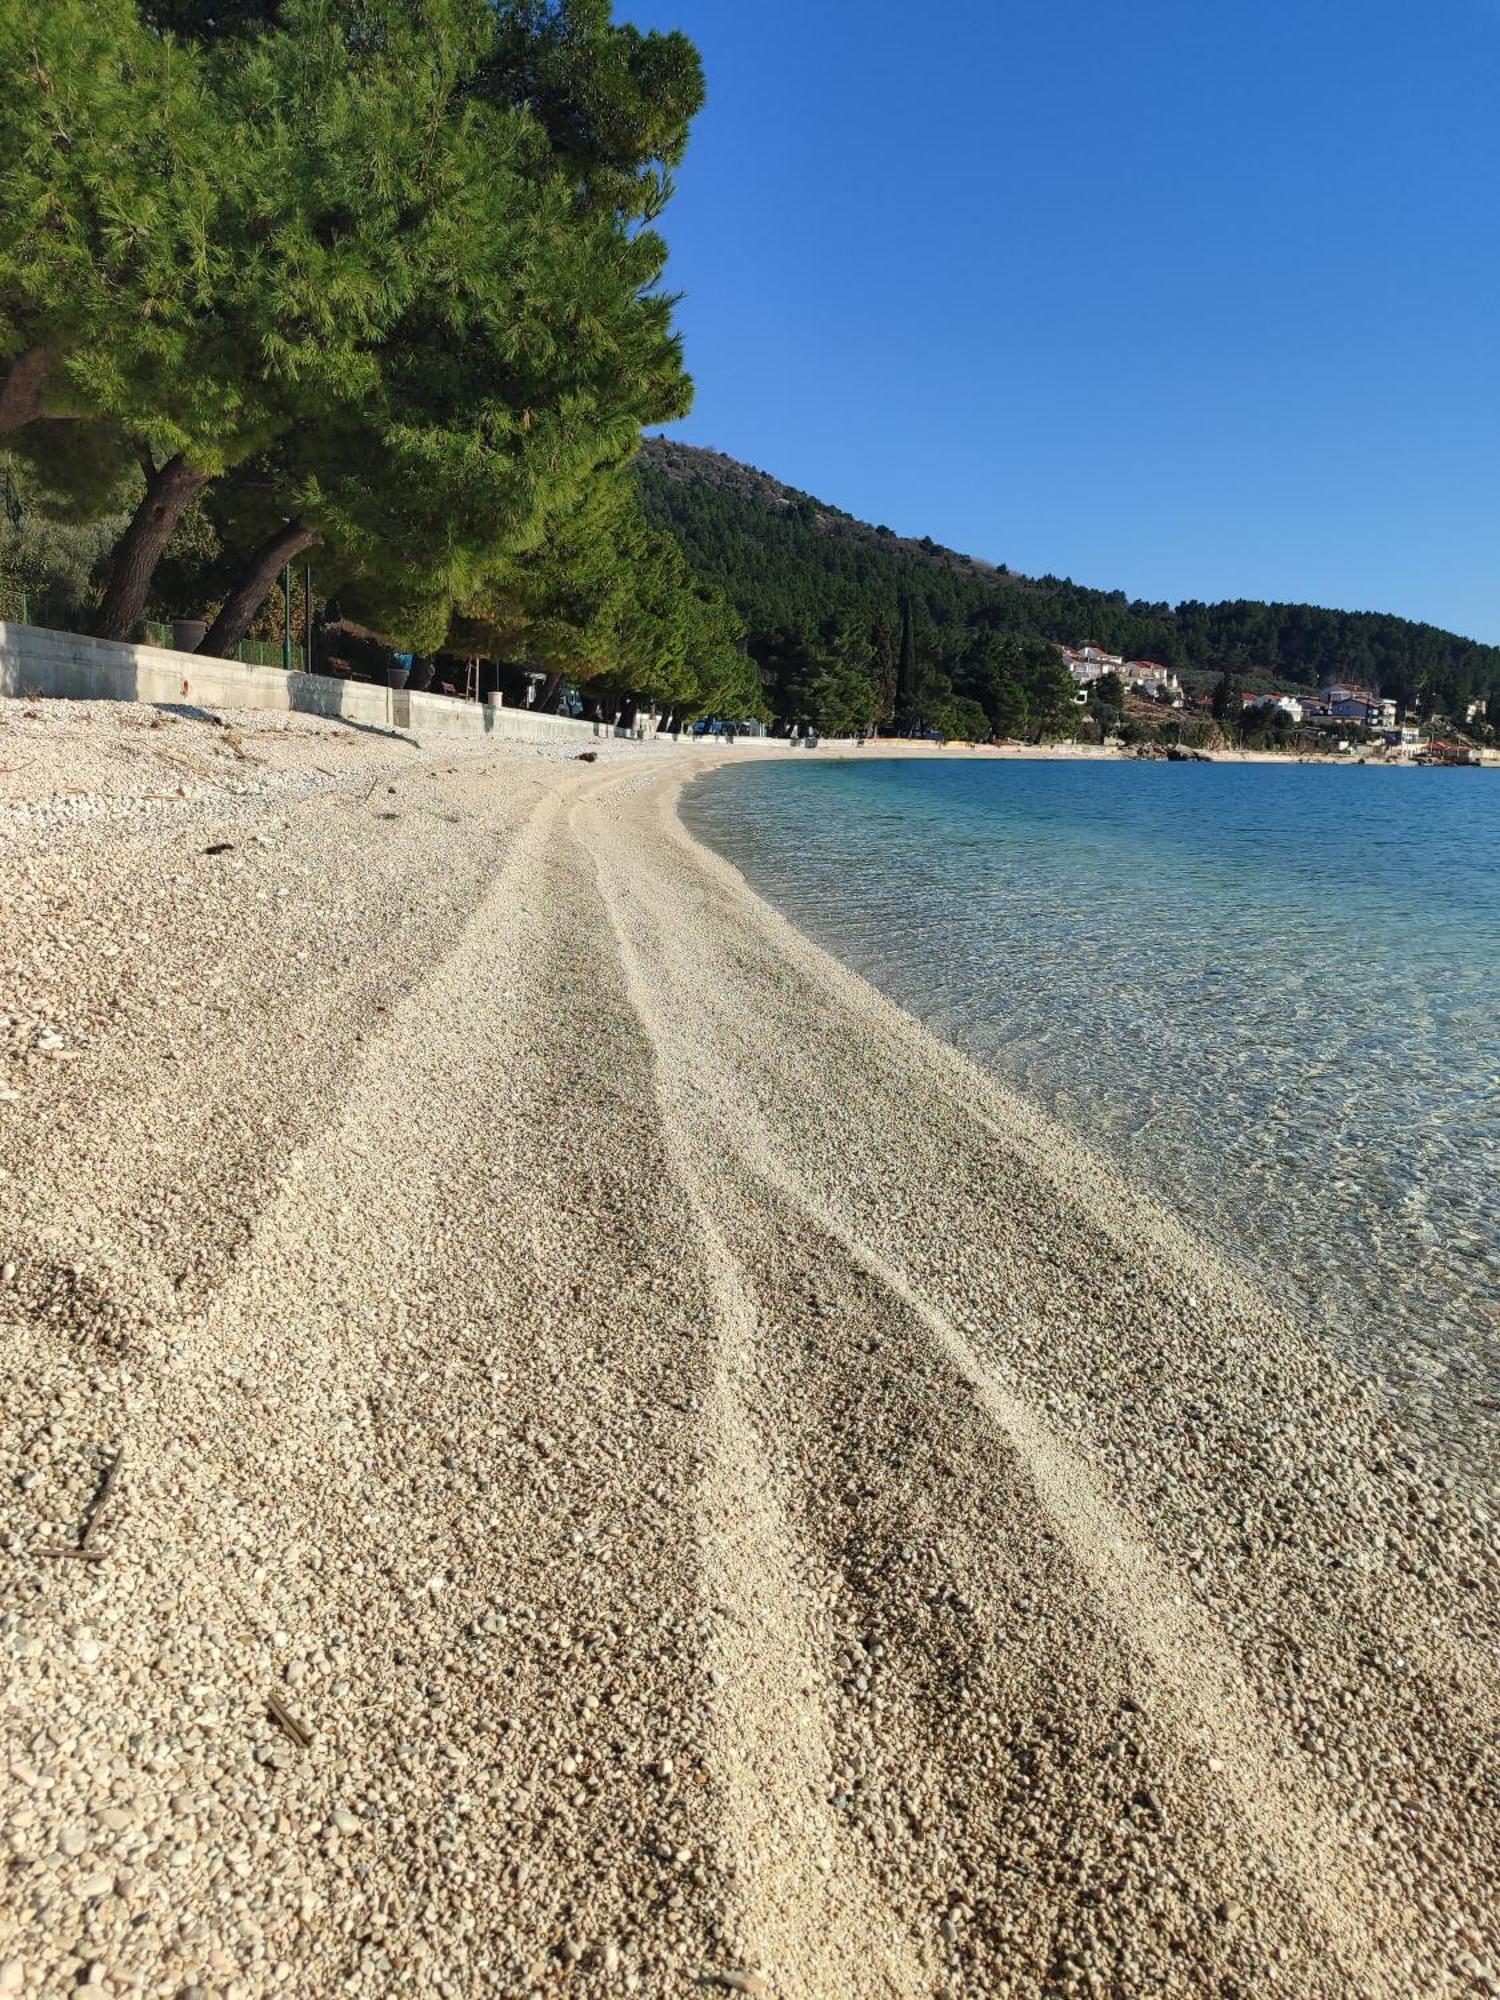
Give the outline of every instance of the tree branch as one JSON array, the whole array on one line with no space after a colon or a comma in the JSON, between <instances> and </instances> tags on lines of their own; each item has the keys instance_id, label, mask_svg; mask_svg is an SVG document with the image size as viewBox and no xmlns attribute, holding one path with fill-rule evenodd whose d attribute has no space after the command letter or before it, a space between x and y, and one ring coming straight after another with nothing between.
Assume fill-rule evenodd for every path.
<instances>
[{"instance_id":1,"label":"tree branch","mask_svg":"<svg viewBox=\"0 0 1500 2000\"><path fill-rule=\"evenodd\" d=\"M41 416L44 390L51 370L53 357L48 349L38 344L23 350L11 360L0 395L0 436L7 435Z\"/></svg>"}]
</instances>

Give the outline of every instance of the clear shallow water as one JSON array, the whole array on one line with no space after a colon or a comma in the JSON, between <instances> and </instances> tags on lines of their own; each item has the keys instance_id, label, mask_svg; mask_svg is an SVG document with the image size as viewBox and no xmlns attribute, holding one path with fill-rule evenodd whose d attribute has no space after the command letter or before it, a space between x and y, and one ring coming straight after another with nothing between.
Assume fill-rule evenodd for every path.
<instances>
[{"instance_id":1,"label":"clear shallow water","mask_svg":"<svg viewBox=\"0 0 1500 2000\"><path fill-rule=\"evenodd\" d=\"M894 759L729 766L689 788L683 817L798 925L943 1036L1034 1099L1310 1311L1341 1349L1391 1390L1411 1424L1446 1457L1500 1472L1500 776L1484 772Z\"/></svg>"}]
</instances>

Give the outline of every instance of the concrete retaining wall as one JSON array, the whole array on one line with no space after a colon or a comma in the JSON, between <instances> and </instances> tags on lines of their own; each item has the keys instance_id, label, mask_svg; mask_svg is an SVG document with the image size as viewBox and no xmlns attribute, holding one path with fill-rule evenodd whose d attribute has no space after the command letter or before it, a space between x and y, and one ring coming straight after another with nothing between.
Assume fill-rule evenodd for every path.
<instances>
[{"instance_id":1,"label":"concrete retaining wall","mask_svg":"<svg viewBox=\"0 0 1500 2000\"><path fill-rule=\"evenodd\" d=\"M209 708L295 711L408 732L422 739L438 735L492 736L501 740L582 744L600 737L643 741L647 726L628 729L428 694L205 657L154 646L126 644L0 621L0 694L49 698L128 701Z\"/></svg>"},{"instance_id":2,"label":"concrete retaining wall","mask_svg":"<svg viewBox=\"0 0 1500 2000\"><path fill-rule=\"evenodd\" d=\"M645 742L654 738L657 718L644 718L629 727L529 711L523 708L502 707L497 704L491 711L497 733L508 740L541 743L560 742L583 748L586 739L606 739L628 742Z\"/></svg>"}]
</instances>

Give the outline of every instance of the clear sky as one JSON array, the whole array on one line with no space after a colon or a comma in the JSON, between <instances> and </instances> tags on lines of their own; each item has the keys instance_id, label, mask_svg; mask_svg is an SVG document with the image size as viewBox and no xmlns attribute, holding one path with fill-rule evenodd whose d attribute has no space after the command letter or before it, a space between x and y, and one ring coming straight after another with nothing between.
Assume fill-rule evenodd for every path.
<instances>
[{"instance_id":1,"label":"clear sky","mask_svg":"<svg viewBox=\"0 0 1500 2000\"><path fill-rule=\"evenodd\" d=\"M1149 598L1267 597L1397 611L1500 643L1500 116L1500 0L787 0L616 0L620 17L688 30L705 56L710 93L664 222L698 402L677 435L727 451L858 515L1035 573L1046 571Z\"/></svg>"}]
</instances>

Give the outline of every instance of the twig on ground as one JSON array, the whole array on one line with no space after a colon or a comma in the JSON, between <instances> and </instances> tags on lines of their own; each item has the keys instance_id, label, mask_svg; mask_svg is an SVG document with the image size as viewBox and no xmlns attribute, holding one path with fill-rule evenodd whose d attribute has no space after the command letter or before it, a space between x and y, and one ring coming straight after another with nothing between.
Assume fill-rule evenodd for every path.
<instances>
[{"instance_id":1,"label":"twig on ground","mask_svg":"<svg viewBox=\"0 0 1500 2000\"><path fill-rule=\"evenodd\" d=\"M113 1495L121 1475L125 1453L123 1444L115 1454L87 1510L77 1545L55 1544L45 1546L41 1552L50 1556L96 1562L104 1560L105 1551L93 1547L93 1539L99 1520Z\"/></svg>"},{"instance_id":2,"label":"twig on ground","mask_svg":"<svg viewBox=\"0 0 1500 2000\"><path fill-rule=\"evenodd\" d=\"M263 761L251 757L244 747L244 740L238 730L226 724L223 730L222 740L235 756L242 761Z\"/></svg>"},{"instance_id":3,"label":"twig on ground","mask_svg":"<svg viewBox=\"0 0 1500 2000\"><path fill-rule=\"evenodd\" d=\"M90 1546L99 1520L115 1491L123 1469L125 1450L122 1443L108 1467L88 1513L80 1539L79 1548L86 1551Z\"/></svg>"},{"instance_id":4,"label":"twig on ground","mask_svg":"<svg viewBox=\"0 0 1500 2000\"><path fill-rule=\"evenodd\" d=\"M345 797L337 799L336 803L361 811L368 803L381 779L381 774L377 774L371 781L365 792L357 798ZM327 775L338 775L331 773Z\"/></svg>"},{"instance_id":5,"label":"twig on ground","mask_svg":"<svg viewBox=\"0 0 1500 2000\"><path fill-rule=\"evenodd\" d=\"M312 1741L312 1732L293 1716L274 1690L267 1696L267 1708L272 1718L293 1743L299 1748L306 1749Z\"/></svg>"}]
</instances>

